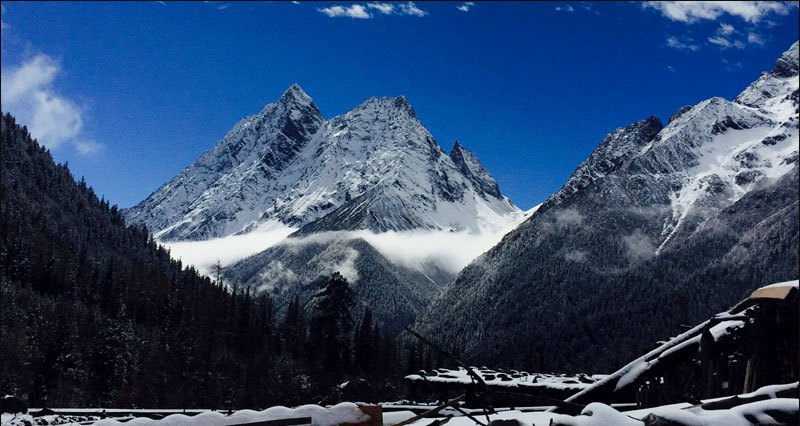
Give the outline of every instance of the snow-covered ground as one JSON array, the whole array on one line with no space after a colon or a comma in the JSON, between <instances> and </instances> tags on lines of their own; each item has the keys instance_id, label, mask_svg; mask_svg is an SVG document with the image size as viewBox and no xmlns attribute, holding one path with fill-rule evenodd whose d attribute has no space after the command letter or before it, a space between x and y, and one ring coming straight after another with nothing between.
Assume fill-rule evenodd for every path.
<instances>
[{"instance_id":1,"label":"snow-covered ground","mask_svg":"<svg viewBox=\"0 0 800 426\"><path fill-rule=\"evenodd\" d=\"M592 403L586 406L579 415L573 416L541 411L513 410L502 411L488 416L489 420L516 420L525 426L547 426L552 425L575 426L645 426L643 419L652 414L681 425L700 426L742 426L787 424L780 419L797 418L800 404L797 398L771 398L745 404L726 410L707 410L687 404L677 404L623 412L603 403ZM313 426L330 426L367 420L355 403L342 403L328 408L308 404L297 408L273 407L262 411L242 410L230 415L209 411L193 416L174 414L159 420L145 418L123 419L105 419L95 422L92 426L119 426L123 424L133 426L221 426L298 417L311 417ZM77 425L77 417L46 416L34 418L29 415L18 415L2 414L2 426L57 425ZM413 418L414 412L405 410L383 413L383 424L388 426ZM794 384L769 386L742 397L762 395L774 397L776 391L798 387ZM476 422L465 416L449 418L448 426L474 426ZM410 424L414 426L427 426L436 420L445 420L446 417L434 418L424 418ZM484 423L487 416L474 414Z\"/></svg>"},{"instance_id":2,"label":"snow-covered ground","mask_svg":"<svg viewBox=\"0 0 800 426\"><path fill-rule=\"evenodd\" d=\"M266 409L262 411L246 410L237 411L229 415L214 411L206 411L194 416L189 416L182 414L174 414L158 420L141 417L130 419L116 419L110 418L97 421L93 426L118 426L123 425L130 426L223 426L291 418L310 417L312 426L333 426L345 423L353 423L363 421L367 419L355 403L342 403L329 407L323 407L316 405L305 405L295 408L290 408L279 406ZM18 415L2 414L2 426L54 425L59 424L75 425L79 423L66 421L63 416L45 416L34 418L30 415Z\"/></svg>"}]
</instances>

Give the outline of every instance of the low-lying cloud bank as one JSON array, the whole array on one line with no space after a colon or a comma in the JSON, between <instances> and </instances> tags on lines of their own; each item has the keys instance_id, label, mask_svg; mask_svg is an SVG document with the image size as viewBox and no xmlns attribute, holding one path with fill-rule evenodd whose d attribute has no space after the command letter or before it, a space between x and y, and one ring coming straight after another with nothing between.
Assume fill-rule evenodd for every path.
<instances>
[{"instance_id":1,"label":"low-lying cloud bank","mask_svg":"<svg viewBox=\"0 0 800 426\"><path fill-rule=\"evenodd\" d=\"M411 231L374 233L370 231L345 231L325 232L297 238L286 238L298 229L280 224L275 224L268 229L242 235L236 235L203 241L162 242L161 244L170 250L172 257L194 266L200 273L211 275L217 262L223 267L230 266L238 261L279 244L296 245L319 243L327 243L335 240L364 239L390 261L401 266L421 271L433 264L454 275L483 253L495 245L508 233L533 214L538 206L491 229L485 229L478 233L465 231L460 232L415 230Z\"/></svg>"},{"instance_id":2,"label":"low-lying cloud bank","mask_svg":"<svg viewBox=\"0 0 800 426\"><path fill-rule=\"evenodd\" d=\"M181 261L185 264L192 265L201 273L211 276L217 261L224 268L242 259L267 249L282 241L298 229L280 224L276 224L268 230L254 232L243 235L235 235L202 241L161 242L160 244L169 249L172 257Z\"/></svg>"}]
</instances>

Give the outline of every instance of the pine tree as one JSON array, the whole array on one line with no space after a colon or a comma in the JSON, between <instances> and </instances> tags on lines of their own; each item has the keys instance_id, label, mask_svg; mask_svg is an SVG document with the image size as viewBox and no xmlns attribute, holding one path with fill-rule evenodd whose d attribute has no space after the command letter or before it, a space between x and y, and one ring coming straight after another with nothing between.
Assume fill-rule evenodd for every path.
<instances>
[{"instance_id":1,"label":"pine tree","mask_svg":"<svg viewBox=\"0 0 800 426\"><path fill-rule=\"evenodd\" d=\"M309 343L310 350L321 355L321 361L317 364L325 372L329 374L340 369L348 363L349 348L347 334L352 325L352 318L349 310L353 297L349 284L340 273L336 272L325 281L311 302L315 304L315 311L311 323L311 331Z\"/></svg>"}]
</instances>

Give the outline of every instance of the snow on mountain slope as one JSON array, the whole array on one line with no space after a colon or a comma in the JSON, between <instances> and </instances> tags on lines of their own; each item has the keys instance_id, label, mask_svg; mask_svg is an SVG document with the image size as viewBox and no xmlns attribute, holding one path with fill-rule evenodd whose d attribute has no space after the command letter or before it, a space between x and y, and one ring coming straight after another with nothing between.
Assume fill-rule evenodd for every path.
<instances>
[{"instance_id":1,"label":"snow on mountain slope","mask_svg":"<svg viewBox=\"0 0 800 426\"><path fill-rule=\"evenodd\" d=\"M141 203L125 213L129 221L145 224L162 241L198 240L256 231L263 225L277 221L287 226L301 227L324 218L334 211L336 220L323 220L313 225L313 231L369 229L376 232L424 229L479 232L484 225L507 221L503 217L519 215L519 211L507 198L501 195L494 180L472 154L458 154L456 158L469 158L467 167L463 161L457 165L437 144L404 97L371 98L344 115L325 121L311 99L295 84L274 104L268 105L261 113L241 120L216 147ZM459 143L457 151L466 153Z\"/></svg>"}]
</instances>

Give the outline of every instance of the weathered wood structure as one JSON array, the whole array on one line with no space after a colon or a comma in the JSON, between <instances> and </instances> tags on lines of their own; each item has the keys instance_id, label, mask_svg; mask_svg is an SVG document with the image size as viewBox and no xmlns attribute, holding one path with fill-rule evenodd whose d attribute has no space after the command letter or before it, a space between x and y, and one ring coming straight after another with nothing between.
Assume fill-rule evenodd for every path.
<instances>
[{"instance_id":1,"label":"weathered wood structure","mask_svg":"<svg viewBox=\"0 0 800 426\"><path fill-rule=\"evenodd\" d=\"M758 289L752 295L729 310L661 344L653 350L614 373L570 397L565 401L574 404L558 407L552 411L570 414L576 413L576 407L592 402L615 403L636 402L641 408L681 402L699 402L699 400L747 393L766 385L796 382L800 376L800 351L798 347L800 336L798 304L798 281L776 284Z\"/></svg>"}]
</instances>

